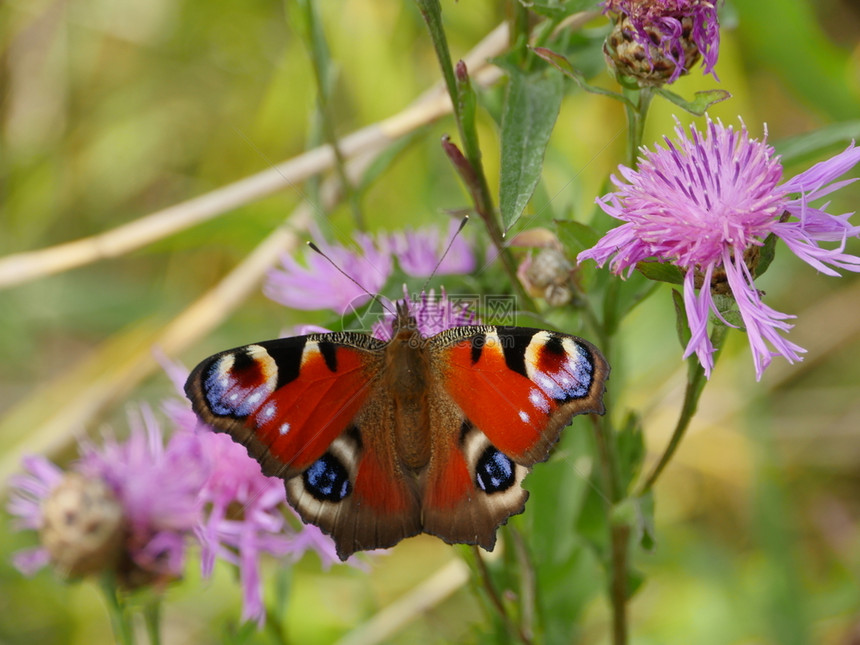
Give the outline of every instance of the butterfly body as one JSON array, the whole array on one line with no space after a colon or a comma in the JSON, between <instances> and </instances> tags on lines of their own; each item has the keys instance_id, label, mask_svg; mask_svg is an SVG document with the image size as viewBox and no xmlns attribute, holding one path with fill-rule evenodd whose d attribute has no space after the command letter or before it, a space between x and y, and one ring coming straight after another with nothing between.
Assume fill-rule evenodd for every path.
<instances>
[{"instance_id":1,"label":"butterfly body","mask_svg":"<svg viewBox=\"0 0 860 645\"><path fill-rule=\"evenodd\" d=\"M450 543L470 543L493 549L496 529L511 515L522 512L528 494L520 485L533 464L546 459L562 428L579 412L603 413L602 395L609 367L594 345L576 337L544 330L483 325L455 327L428 338L421 335L404 305L399 308L393 338L386 342L361 333L339 332L268 341L222 352L203 361L191 374L185 387L197 415L216 430L228 433L259 461L265 474L284 478L288 501L303 519L333 536L341 559L359 550L387 547L421 532L431 533Z\"/></svg>"}]
</instances>

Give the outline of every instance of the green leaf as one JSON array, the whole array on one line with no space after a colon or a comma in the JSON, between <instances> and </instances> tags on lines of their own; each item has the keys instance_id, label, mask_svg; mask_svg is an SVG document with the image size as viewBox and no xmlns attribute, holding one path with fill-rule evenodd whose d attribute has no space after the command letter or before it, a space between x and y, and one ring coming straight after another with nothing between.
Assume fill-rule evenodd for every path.
<instances>
[{"instance_id":1,"label":"green leaf","mask_svg":"<svg viewBox=\"0 0 860 645\"><path fill-rule=\"evenodd\" d=\"M767 237L763 245L759 250L759 257L758 262L755 267L754 275L755 279L764 274L772 262L775 256L775 248L777 240L777 236L771 233Z\"/></svg>"},{"instance_id":2,"label":"green leaf","mask_svg":"<svg viewBox=\"0 0 860 645\"><path fill-rule=\"evenodd\" d=\"M535 0L528 5L529 9L535 13L556 20L560 20L578 12L588 10L594 6L594 0L567 0L562 2L542 1Z\"/></svg>"},{"instance_id":3,"label":"green leaf","mask_svg":"<svg viewBox=\"0 0 860 645\"><path fill-rule=\"evenodd\" d=\"M731 94L727 91L718 89L716 90L700 91L695 93L695 98L690 101L673 92L664 88L660 88L655 91L671 102L688 112L697 116L702 116L710 106L725 100L731 98Z\"/></svg>"},{"instance_id":4,"label":"green leaf","mask_svg":"<svg viewBox=\"0 0 860 645\"><path fill-rule=\"evenodd\" d=\"M790 164L822 153L837 145L845 146L853 140L860 139L860 119L838 123L774 143L775 150L781 157L783 164Z\"/></svg>"},{"instance_id":5,"label":"green leaf","mask_svg":"<svg viewBox=\"0 0 860 645\"><path fill-rule=\"evenodd\" d=\"M602 562L607 560L610 552L609 535L605 498L606 492L602 490L603 484L599 478L591 478L592 486L587 490L575 524L576 533L583 538Z\"/></svg>"},{"instance_id":6,"label":"green leaf","mask_svg":"<svg viewBox=\"0 0 860 645\"><path fill-rule=\"evenodd\" d=\"M652 489L645 494L635 498L637 512L636 533L633 537L639 544L642 549L649 552L653 551L656 545L656 534L654 518L655 506L653 491Z\"/></svg>"},{"instance_id":7,"label":"green leaf","mask_svg":"<svg viewBox=\"0 0 860 645\"><path fill-rule=\"evenodd\" d=\"M530 198L540 177L545 150L558 115L563 94L562 78L556 74L534 74L526 75L510 69L511 78L502 118L501 148L500 207L504 229L509 229L518 220Z\"/></svg>"},{"instance_id":8,"label":"green leaf","mask_svg":"<svg viewBox=\"0 0 860 645\"><path fill-rule=\"evenodd\" d=\"M615 526L630 526L635 525L637 513L635 502L633 498L625 498L613 506L611 510L611 523Z\"/></svg>"},{"instance_id":9,"label":"green leaf","mask_svg":"<svg viewBox=\"0 0 860 645\"><path fill-rule=\"evenodd\" d=\"M676 328L681 346L685 349L691 338L691 333L687 319L685 305L682 294L677 290L673 288L672 293L673 303L676 315Z\"/></svg>"},{"instance_id":10,"label":"green leaf","mask_svg":"<svg viewBox=\"0 0 860 645\"><path fill-rule=\"evenodd\" d=\"M480 149L476 126L476 112L477 98L465 64L462 60L456 64L455 72L457 95L457 111L460 116L464 148L467 152L467 157L471 150L480 155Z\"/></svg>"},{"instance_id":11,"label":"green leaf","mask_svg":"<svg viewBox=\"0 0 860 645\"><path fill-rule=\"evenodd\" d=\"M615 435L616 449L621 487L623 491L627 490L630 484L639 474L646 454L646 450L641 422L637 414L630 412L626 418L623 426Z\"/></svg>"},{"instance_id":12,"label":"green leaf","mask_svg":"<svg viewBox=\"0 0 860 645\"><path fill-rule=\"evenodd\" d=\"M581 540L571 529L578 521L587 495L591 489L593 463L585 457L580 464L576 462L589 452L589 434L582 428L571 427L562 435L561 442L552 459L529 476L525 487L530 491L530 501L535 512L522 516L530 539L530 548L541 555L541 561L558 563L572 556Z\"/></svg>"},{"instance_id":13,"label":"green leaf","mask_svg":"<svg viewBox=\"0 0 860 645\"><path fill-rule=\"evenodd\" d=\"M671 264L656 262L638 262L636 266L637 270L650 280L672 283L673 284L684 284L684 274L678 267Z\"/></svg>"},{"instance_id":14,"label":"green leaf","mask_svg":"<svg viewBox=\"0 0 860 645\"><path fill-rule=\"evenodd\" d=\"M745 326L735 299L728 295L714 294L713 299L717 309L724 320L731 325L745 331ZM723 321L712 314L712 319L715 324L724 325Z\"/></svg>"},{"instance_id":15,"label":"green leaf","mask_svg":"<svg viewBox=\"0 0 860 645\"><path fill-rule=\"evenodd\" d=\"M584 75L572 65L566 57L558 53L543 47L535 47L531 50L541 58L555 67L575 82L582 89L587 92L611 97L624 103L630 107L634 107L631 101L623 95L601 87L590 85L585 79Z\"/></svg>"},{"instance_id":16,"label":"green leaf","mask_svg":"<svg viewBox=\"0 0 860 645\"><path fill-rule=\"evenodd\" d=\"M555 222L559 239L564 247L568 255L575 258L578 253L586 249L592 248L600 240L600 234L589 225L571 220L556 220Z\"/></svg>"}]
</instances>

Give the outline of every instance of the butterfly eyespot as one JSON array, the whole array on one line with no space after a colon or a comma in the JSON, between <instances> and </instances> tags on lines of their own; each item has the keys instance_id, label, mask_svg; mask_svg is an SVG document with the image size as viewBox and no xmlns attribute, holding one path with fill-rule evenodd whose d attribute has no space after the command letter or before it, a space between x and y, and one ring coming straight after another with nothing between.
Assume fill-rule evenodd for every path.
<instances>
[{"instance_id":1,"label":"butterfly eyespot","mask_svg":"<svg viewBox=\"0 0 860 645\"><path fill-rule=\"evenodd\" d=\"M263 347L252 345L243 349L223 354L210 363L204 374L201 385L202 393L211 412L218 416L244 418L254 413L265 399L274 391L277 381L278 367L274 360Z\"/></svg>"},{"instance_id":2,"label":"butterfly eyespot","mask_svg":"<svg viewBox=\"0 0 860 645\"><path fill-rule=\"evenodd\" d=\"M476 483L483 491L489 494L506 490L515 483L515 466L511 459L492 446L488 446L477 461L476 468Z\"/></svg>"},{"instance_id":3,"label":"butterfly eyespot","mask_svg":"<svg viewBox=\"0 0 860 645\"><path fill-rule=\"evenodd\" d=\"M558 403L563 403L588 396L592 385L594 369L593 358L584 346L570 338L563 338L542 330L535 335L526 350L525 363L528 375L543 393Z\"/></svg>"},{"instance_id":4,"label":"butterfly eyespot","mask_svg":"<svg viewBox=\"0 0 860 645\"><path fill-rule=\"evenodd\" d=\"M326 453L311 465L302 475L305 489L319 501L339 502L349 495L352 489L347 470L338 458L330 453Z\"/></svg>"}]
</instances>

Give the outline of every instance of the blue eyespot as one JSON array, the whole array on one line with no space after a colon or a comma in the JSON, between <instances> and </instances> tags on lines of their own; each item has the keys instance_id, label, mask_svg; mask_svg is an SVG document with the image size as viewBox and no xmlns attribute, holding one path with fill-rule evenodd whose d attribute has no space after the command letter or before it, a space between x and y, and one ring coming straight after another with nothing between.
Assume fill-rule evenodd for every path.
<instances>
[{"instance_id":1,"label":"blue eyespot","mask_svg":"<svg viewBox=\"0 0 860 645\"><path fill-rule=\"evenodd\" d=\"M351 493L351 485L347 471L343 464L332 453L326 453L312 464L302 475L305 489L320 501L339 502Z\"/></svg>"},{"instance_id":2,"label":"blue eyespot","mask_svg":"<svg viewBox=\"0 0 860 645\"><path fill-rule=\"evenodd\" d=\"M515 466L511 459L492 446L488 446L479 459L476 468L476 482L479 488L489 494L503 491L511 487L515 481Z\"/></svg>"}]
</instances>

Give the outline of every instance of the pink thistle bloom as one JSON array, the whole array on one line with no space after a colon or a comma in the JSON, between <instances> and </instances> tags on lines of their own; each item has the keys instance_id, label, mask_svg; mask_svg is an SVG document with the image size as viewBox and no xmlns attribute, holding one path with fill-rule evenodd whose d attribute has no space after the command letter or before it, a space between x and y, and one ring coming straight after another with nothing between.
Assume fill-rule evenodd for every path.
<instances>
[{"instance_id":1,"label":"pink thistle bloom","mask_svg":"<svg viewBox=\"0 0 860 645\"><path fill-rule=\"evenodd\" d=\"M89 443L81 443L82 457L69 472L100 482L111 490L121 508L122 524L122 555L117 564L105 561L103 567L118 566L121 582L133 588L144 584L167 581L181 576L187 546L199 521L202 505L199 495L200 488L209 476L209 464L196 437L174 436L164 445L161 429L149 408L142 407L139 416L130 416L131 433L127 441L121 443L109 436L101 448ZM9 510L17 519L17 528L41 530L45 523L45 503L68 475L44 457L31 456L23 459L27 474L12 477ZM49 551L43 546L15 554L13 561L23 573L30 575L51 561Z\"/></svg>"},{"instance_id":2,"label":"pink thistle bloom","mask_svg":"<svg viewBox=\"0 0 860 645\"><path fill-rule=\"evenodd\" d=\"M692 125L687 133L678 123L675 141L665 137L666 149L656 145L654 152L643 148L638 170L619 165L621 177L611 176L618 190L595 200L607 214L625 223L607 233L594 247L579 254L578 261L593 259L601 266L608 262L613 273L630 275L638 261L651 260L673 263L685 272L684 298L691 335L684 357L695 353L709 377L713 364L713 347L706 332L710 312L722 320L711 293L712 280L723 280L735 301L751 346L757 378L761 377L773 356L780 355L792 362L801 360L802 348L782 337L792 326L787 320L794 317L766 306L754 284L754 265L744 253L761 246L770 233L783 240L794 254L824 274L838 276L837 269L860 272L860 258L845 252L846 239L860 235L860 227L850 225L850 214L832 215L809 204L855 180L833 181L860 162L860 150L853 143L843 152L780 184L783 169L771 146L750 137L744 125L739 132L709 119L704 136ZM835 249L822 247L822 242L836 243Z\"/></svg>"},{"instance_id":3,"label":"pink thistle bloom","mask_svg":"<svg viewBox=\"0 0 860 645\"><path fill-rule=\"evenodd\" d=\"M694 49L691 53L687 40L691 42L702 56L704 74L710 73L716 78L714 70L718 57L720 39L716 0L603 0L604 13L613 13L627 18L632 39L642 48L649 63L654 64L654 55L673 64L674 68L666 82L673 83L699 59ZM694 58L688 61L692 52Z\"/></svg>"},{"instance_id":4,"label":"pink thistle bloom","mask_svg":"<svg viewBox=\"0 0 860 645\"><path fill-rule=\"evenodd\" d=\"M441 236L438 228L428 227L415 230L406 230L389 235L387 239L388 246L396 257L401 268L410 277L428 278L435 272L436 275L466 274L473 272L476 266L476 260L469 242L461 235L457 235L446 252L449 240L457 233L460 225L457 221L452 221L445 236Z\"/></svg>"},{"instance_id":5,"label":"pink thistle bloom","mask_svg":"<svg viewBox=\"0 0 860 645\"><path fill-rule=\"evenodd\" d=\"M7 510L15 519L13 526L18 530L40 530L43 524L42 503L62 480L64 472L50 461L40 456L28 456L23 459L25 474L15 475L9 478L10 493ZM50 556L46 548L40 546L16 552L12 557L13 565L26 575L33 575L40 569L49 564Z\"/></svg>"},{"instance_id":6,"label":"pink thistle bloom","mask_svg":"<svg viewBox=\"0 0 860 645\"><path fill-rule=\"evenodd\" d=\"M418 300L411 299L406 284L403 288L405 302L409 303L409 312L415 319L418 330L425 337L430 337L452 327L480 324L475 313L471 309L472 302L452 300L448 297L443 287L438 298L433 291L421 293ZM381 340L391 340L396 316L393 311L389 310L385 314L382 320L373 326L372 335Z\"/></svg>"},{"instance_id":7,"label":"pink thistle bloom","mask_svg":"<svg viewBox=\"0 0 860 645\"><path fill-rule=\"evenodd\" d=\"M211 464L200 441L195 437L183 434L173 434L165 444L162 430L149 407L141 406L140 417L130 415L130 433L127 440L120 442L108 434L100 447L85 441L81 446L81 459L75 469L85 475L101 479L113 490L122 505L128 531L127 548L134 563L145 571L171 578L181 577L189 537L193 535L202 513L201 488L210 475Z\"/></svg>"},{"instance_id":8,"label":"pink thistle bloom","mask_svg":"<svg viewBox=\"0 0 860 645\"><path fill-rule=\"evenodd\" d=\"M281 258L283 268L270 271L263 289L265 295L276 302L297 309L306 310L329 309L339 314L343 314L352 308L364 303L371 297L367 294L380 292L392 271L392 261L390 253L377 247L370 236L356 233L355 240L362 252L356 252L337 244L317 243L318 247L329 257L331 261L309 249L305 253L306 267L300 264L291 256L285 253ZM354 282L347 278L343 273L353 278Z\"/></svg>"}]
</instances>

